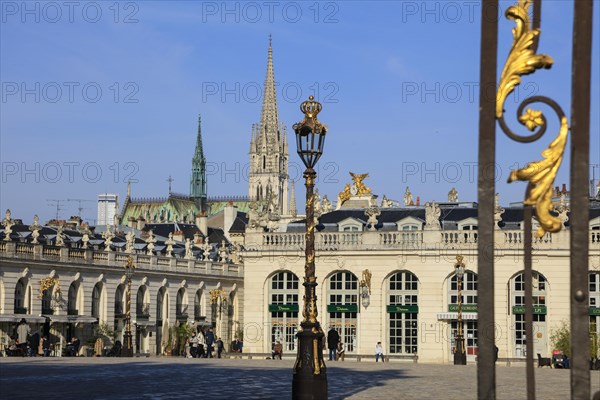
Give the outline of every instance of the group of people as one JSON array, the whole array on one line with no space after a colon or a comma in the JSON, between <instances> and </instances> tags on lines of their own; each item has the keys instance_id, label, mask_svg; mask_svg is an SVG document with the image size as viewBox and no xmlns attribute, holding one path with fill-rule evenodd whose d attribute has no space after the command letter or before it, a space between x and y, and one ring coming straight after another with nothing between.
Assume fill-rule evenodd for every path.
<instances>
[{"instance_id":1,"label":"group of people","mask_svg":"<svg viewBox=\"0 0 600 400\"><path fill-rule=\"evenodd\" d=\"M50 354L50 343L47 336L44 335L40 332L31 333L31 329L24 318L19 322L10 338L6 351L6 356L13 356L30 357L41 356L48 357Z\"/></svg>"},{"instance_id":2,"label":"group of people","mask_svg":"<svg viewBox=\"0 0 600 400\"><path fill-rule=\"evenodd\" d=\"M330 326L327 336L327 345L329 352L329 361L338 361L336 360L344 361L345 357L345 344L340 340L340 336L336 329ZM375 349L375 359L377 363L380 358L383 363L385 360L383 348L381 342L377 342Z\"/></svg>"},{"instance_id":3,"label":"group of people","mask_svg":"<svg viewBox=\"0 0 600 400\"><path fill-rule=\"evenodd\" d=\"M327 344L329 351L329 361L338 361L336 360L344 361L345 357L345 345L340 339L339 333L331 326L327 335Z\"/></svg>"},{"instance_id":4,"label":"group of people","mask_svg":"<svg viewBox=\"0 0 600 400\"><path fill-rule=\"evenodd\" d=\"M225 350L224 343L220 337L216 337L211 327L205 332L200 331L200 334L193 332L191 337L187 338L185 343L183 356L187 358L213 358L213 351L216 351L215 358L221 358L222 354ZM236 338L231 345L231 352L242 352L243 345L242 341Z\"/></svg>"}]
</instances>

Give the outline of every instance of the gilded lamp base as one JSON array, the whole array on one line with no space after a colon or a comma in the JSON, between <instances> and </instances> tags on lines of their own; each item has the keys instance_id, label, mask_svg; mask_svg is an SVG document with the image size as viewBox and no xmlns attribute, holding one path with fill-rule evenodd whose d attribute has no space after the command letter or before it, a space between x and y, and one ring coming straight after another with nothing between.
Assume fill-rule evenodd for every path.
<instances>
[{"instance_id":1,"label":"gilded lamp base","mask_svg":"<svg viewBox=\"0 0 600 400\"><path fill-rule=\"evenodd\" d=\"M292 387L292 399L299 400L326 400L327 396L328 388L325 364L323 358L323 341L324 335L318 323L303 322L301 325L302 330L297 333L298 341L298 350L296 362L294 368Z\"/></svg>"}]
</instances>

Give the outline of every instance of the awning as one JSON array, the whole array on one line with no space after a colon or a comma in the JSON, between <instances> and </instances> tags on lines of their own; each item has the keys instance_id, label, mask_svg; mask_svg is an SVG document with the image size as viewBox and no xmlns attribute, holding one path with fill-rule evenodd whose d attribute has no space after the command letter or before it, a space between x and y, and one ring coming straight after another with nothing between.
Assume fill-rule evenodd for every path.
<instances>
[{"instance_id":1,"label":"awning","mask_svg":"<svg viewBox=\"0 0 600 400\"><path fill-rule=\"evenodd\" d=\"M36 316L25 314L0 314L0 322L19 322L23 317L27 323L46 323L46 318L42 316Z\"/></svg>"},{"instance_id":2,"label":"awning","mask_svg":"<svg viewBox=\"0 0 600 400\"><path fill-rule=\"evenodd\" d=\"M457 320L458 318L458 313L456 312L443 312L437 314L437 319L440 320ZM478 318L478 313L468 312L463 312L462 315L462 319L465 320L477 320Z\"/></svg>"},{"instance_id":3,"label":"awning","mask_svg":"<svg viewBox=\"0 0 600 400\"><path fill-rule=\"evenodd\" d=\"M94 323L99 320L95 317L83 315L44 315L47 317L53 322L62 323Z\"/></svg>"},{"instance_id":4,"label":"awning","mask_svg":"<svg viewBox=\"0 0 600 400\"><path fill-rule=\"evenodd\" d=\"M135 321L135 325L140 326L155 326L156 324L156 322L155 321L139 320L137 321Z\"/></svg>"}]
</instances>

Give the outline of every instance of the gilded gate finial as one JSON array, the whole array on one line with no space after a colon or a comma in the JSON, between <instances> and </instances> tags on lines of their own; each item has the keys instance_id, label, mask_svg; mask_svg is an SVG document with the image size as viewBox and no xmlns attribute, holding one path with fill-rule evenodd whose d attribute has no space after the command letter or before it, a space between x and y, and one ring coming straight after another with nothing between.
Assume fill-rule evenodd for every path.
<instances>
[{"instance_id":1,"label":"gilded gate finial","mask_svg":"<svg viewBox=\"0 0 600 400\"><path fill-rule=\"evenodd\" d=\"M562 226L560 219L549 214L554 209L551 201L553 183L562 160L569 130L568 121L561 107L550 98L543 96L535 96L525 99L518 107L517 114L519 122L534 134L530 136L521 136L514 133L509 129L504 120L504 104L507 97L521 81L521 76L533 73L540 68L550 68L554 62L550 56L536 53L541 29L532 27L529 15L529 11L531 4L531 0L519 0L517 4L507 9L506 17L515 21L516 26L513 30L513 43L501 75L496 98L496 116L503 131L514 140L521 142L531 142L541 138L547 127L547 120L542 111L526 108L529 104L539 102L551 107L556 113L560 123L560 127L558 135L542 153L542 160L529 163L526 167L515 171L511 171L508 182L520 180L529 182L526 192L525 205L536 205L536 214L540 227L536 233L539 238L547 232L558 232Z\"/></svg>"}]
</instances>

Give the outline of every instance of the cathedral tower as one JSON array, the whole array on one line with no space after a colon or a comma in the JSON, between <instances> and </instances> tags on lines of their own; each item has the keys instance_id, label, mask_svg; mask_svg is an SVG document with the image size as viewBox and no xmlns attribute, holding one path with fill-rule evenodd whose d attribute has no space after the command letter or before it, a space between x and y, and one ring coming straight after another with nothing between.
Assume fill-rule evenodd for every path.
<instances>
[{"instance_id":1,"label":"cathedral tower","mask_svg":"<svg viewBox=\"0 0 600 400\"><path fill-rule=\"evenodd\" d=\"M269 38L268 58L266 76L263 93L263 99L260 123L253 124L250 149L249 198L253 200L263 200L269 198L269 192L272 199L271 204L275 205L278 209L273 211L285 216L288 212L288 163L289 157L285 126L279 124L273 63L271 38Z\"/></svg>"},{"instance_id":2,"label":"cathedral tower","mask_svg":"<svg viewBox=\"0 0 600 400\"><path fill-rule=\"evenodd\" d=\"M192 160L192 174L190 182L190 198L194 200L199 210L205 211L207 196L206 167L206 162L203 151L201 131L201 119L198 115L198 127L197 138L194 156Z\"/></svg>"}]
</instances>

